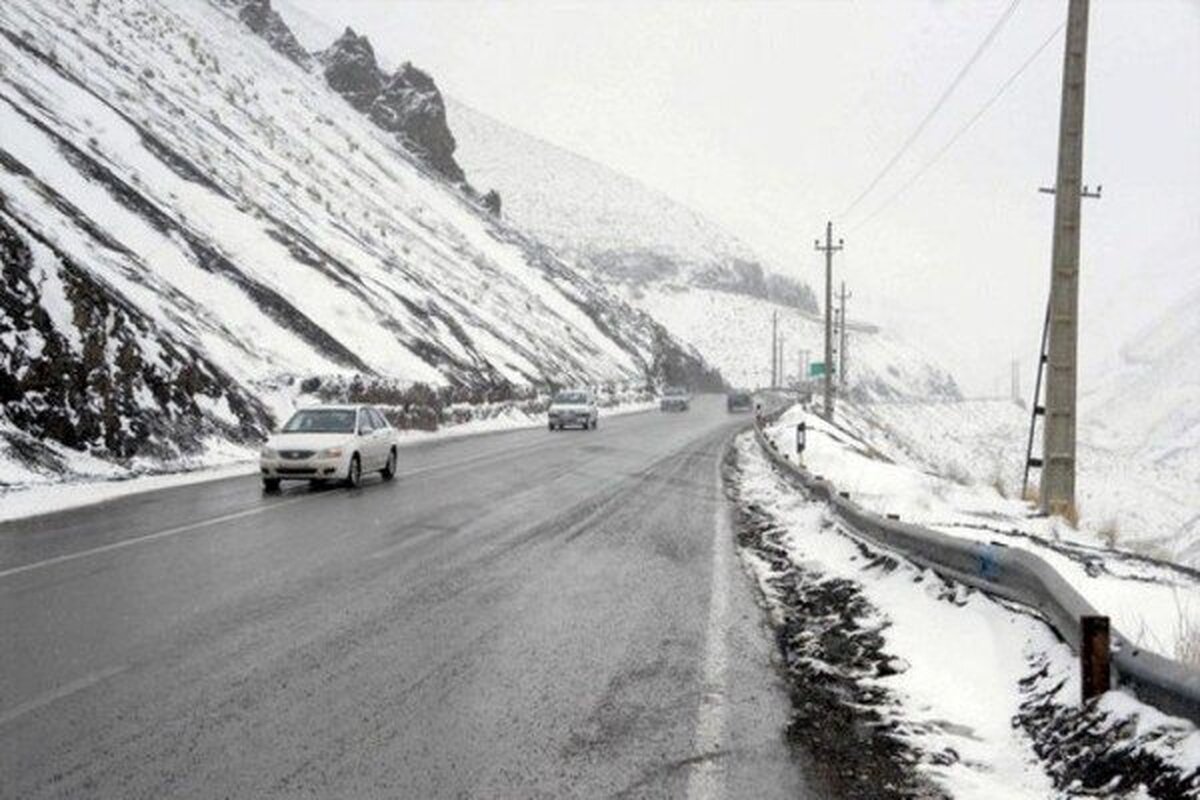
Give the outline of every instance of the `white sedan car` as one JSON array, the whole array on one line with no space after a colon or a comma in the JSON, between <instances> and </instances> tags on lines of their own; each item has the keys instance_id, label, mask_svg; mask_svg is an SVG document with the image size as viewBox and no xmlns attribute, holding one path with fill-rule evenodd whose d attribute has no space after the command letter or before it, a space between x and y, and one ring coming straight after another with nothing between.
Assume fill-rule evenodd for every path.
<instances>
[{"instance_id":1,"label":"white sedan car","mask_svg":"<svg viewBox=\"0 0 1200 800\"><path fill-rule=\"evenodd\" d=\"M379 471L385 481L395 477L398 445L396 432L378 409L363 405L314 406L297 411L279 431L268 439L261 451L260 466L263 485L266 491L277 491L282 480L340 481L351 488L360 485L363 473Z\"/></svg>"}]
</instances>

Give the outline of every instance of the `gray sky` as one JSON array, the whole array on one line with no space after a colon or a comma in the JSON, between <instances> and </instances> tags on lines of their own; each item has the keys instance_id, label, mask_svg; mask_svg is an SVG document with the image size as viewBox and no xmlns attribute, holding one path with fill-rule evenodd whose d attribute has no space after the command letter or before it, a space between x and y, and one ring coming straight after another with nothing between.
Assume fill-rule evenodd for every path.
<instances>
[{"instance_id":1,"label":"gray sky","mask_svg":"<svg viewBox=\"0 0 1200 800\"><path fill-rule=\"evenodd\" d=\"M431 72L445 92L509 124L621 170L715 218L766 255L817 286L821 272L811 242L831 216L847 244L837 264L855 294L856 311L902 330L942 356L973 392L1005 386L1012 356L1032 365L1048 281L1052 198L1035 190L1053 184L1062 52L1061 33L946 155L885 212L857 228L985 103L1065 18L1066 0L1025 0L906 156L846 220L838 216L903 143L1012 0L858 2L640 2L288 0L334 28L353 24L388 61L410 60ZM1084 351L1094 370L1112 366L1117 344L1151 319L1155 308L1200 282L1200 2L1194 0L1096 0L1092 3L1085 164L1086 183L1104 185L1104 200L1086 202L1083 235Z\"/></svg>"}]
</instances>

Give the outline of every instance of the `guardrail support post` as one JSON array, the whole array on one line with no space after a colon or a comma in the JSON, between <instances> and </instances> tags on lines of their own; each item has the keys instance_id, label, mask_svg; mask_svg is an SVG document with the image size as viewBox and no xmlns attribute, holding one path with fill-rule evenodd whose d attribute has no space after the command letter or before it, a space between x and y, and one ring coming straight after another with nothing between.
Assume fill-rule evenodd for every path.
<instances>
[{"instance_id":1,"label":"guardrail support post","mask_svg":"<svg viewBox=\"0 0 1200 800\"><path fill-rule=\"evenodd\" d=\"M1081 616L1081 630L1082 640L1080 644L1082 700L1085 702L1110 690L1110 626L1108 616Z\"/></svg>"}]
</instances>

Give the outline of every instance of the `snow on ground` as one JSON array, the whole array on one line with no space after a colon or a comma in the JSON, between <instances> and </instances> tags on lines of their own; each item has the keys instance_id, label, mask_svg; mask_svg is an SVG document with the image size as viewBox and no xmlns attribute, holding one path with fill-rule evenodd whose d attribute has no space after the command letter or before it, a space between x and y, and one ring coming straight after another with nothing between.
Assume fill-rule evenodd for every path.
<instances>
[{"instance_id":1,"label":"snow on ground","mask_svg":"<svg viewBox=\"0 0 1200 800\"><path fill-rule=\"evenodd\" d=\"M65 466L58 472L39 473L16 461L6 458L0 449L0 521L24 518L98 503L129 495L183 485L258 474L257 450L224 442L214 442L201 457L179 465L175 471L163 473L159 464L132 464L128 469L61 447L54 448L63 457ZM427 441L538 427L546 424L545 414L531 414L510 406L488 417L478 417L460 424L445 426L435 431L399 431L401 448ZM656 400L638 400L602 409L603 417L645 412L658 408Z\"/></svg>"},{"instance_id":2,"label":"snow on ground","mask_svg":"<svg viewBox=\"0 0 1200 800\"><path fill-rule=\"evenodd\" d=\"M1184 657L1200 638L1200 573L1109 547L1095 524L1075 530L1058 518L1031 517L1033 509L1021 500L1001 494L993 483L998 455L1012 449L1000 438L973 435L989 412L1003 416L993 404L961 403L938 405L841 404L836 429L798 406L789 410L769 429L784 452L795 458L795 425L802 419L808 423L808 442L803 459L808 470L826 477L863 506L881 513L898 513L902 519L950 534L981 541L997 541L1034 551L1074 585L1098 610L1111 616L1117 629L1140 645L1172 658Z\"/></svg>"},{"instance_id":3,"label":"snow on ground","mask_svg":"<svg viewBox=\"0 0 1200 800\"><path fill-rule=\"evenodd\" d=\"M1014 606L965 587L948 583L930 571L883 553L840 526L823 503L812 502L775 471L750 434L738 439L739 503L772 520L791 569L798 569L806 585L846 581L869 606L849 647L872 634L881 635L884 668L852 676L868 693L846 698L868 725L898 737L917 751L916 768L955 798L1148 797L1186 797L1200 786L1200 731L1186 721L1168 717L1121 690L1113 690L1084 712L1079 710L1078 662L1044 622ZM789 610L773 595L771 577L782 569L774 555L746 547L742 553L764 590L778 626ZM818 675L832 666L820 663L827 649L844 647L819 631L804 634L810 648L801 657L815 662ZM838 445L818 425L814 459L836 467ZM870 478L883 484L886 475L897 488L910 488L919 481L881 467Z\"/></svg>"},{"instance_id":4,"label":"snow on ground","mask_svg":"<svg viewBox=\"0 0 1200 800\"><path fill-rule=\"evenodd\" d=\"M748 387L769 386L770 382L772 316L778 314L778 332L784 339L784 367L787 381L793 380L801 368L800 350L807 350L812 362L823 361L823 323L798 310L761 299L721 291L660 285L654 287L625 288L625 300L650 314L678 338L693 345L708 362L717 367L731 384ZM915 348L869 326L853 326L847 331L847 376L851 391L875 398L957 397L959 393L952 377Z\"/></svg>"},{"instance_id":5,"label":"snow on ground","mask_svg":"<svg viewBox=\"0 0 1200 800\"><path fill-rule=\"evenodd\" d=\"M738 441L739 461L743 468L742 502L757 504L786 528L782 543L793 561L824 579L839 578L855 583L878 615L865 626L881 631L897 674L859 678L887 692L893 700L879 708L885 724L896 723L896 732L925 754L919 768L958 798L1045 798L1052 794L1051 782L1041 769L1029 739L1012 724L1020 705L1019 681L1029 672L1029 655L1047 651L1059 662L1069 663L1070 653L1040 621L1011 611L979 592L949 589L936 575L901 561L891 570L864 556L857 543L832 524L826 509L783 484L760 452L752 436L744 436ZM750 562L760 574L766 565L751 556Z\"/></svg>"},{"instance_id":6,"label":"snow on ground","mask_svg":"<svg viewBox=\"0 0 1200 800\"><path fill-rule=\"evenodd\" d=\"M1200 449L1180 440L1169 458L1163 458L1158 447L1150 449L1131 444L1126 437L1138 438L1103 409L1086 402L1080 412L1077 491L1081 528L1090 535L1145 554L1200 568ZM875 403L858 409L872 427L886 429L888 438L927 468L960 479L1002 486L1009 496L1020 495L1029 420L1028 410L1005 400L991 400L954 403ZM1040 451L1040 441L1035 442L1035 454Z\"/></svg>"}]
</instances>

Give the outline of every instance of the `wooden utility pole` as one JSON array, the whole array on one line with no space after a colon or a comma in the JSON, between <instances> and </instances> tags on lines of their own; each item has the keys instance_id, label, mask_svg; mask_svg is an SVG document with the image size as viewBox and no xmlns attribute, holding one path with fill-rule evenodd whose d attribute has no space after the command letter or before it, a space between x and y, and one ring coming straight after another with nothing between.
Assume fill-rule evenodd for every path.
<instances>
[{"instance_id":1,"label":"wooden utility pole","mask_svg":"<svg viewBox=\"0 0 1200 800\"><path fill-rule=\"evenodd\" d=\"M852 297L852 293L847 293L844 280L840 287L840 311L839 315L840 325L840 336L838 366L838 381L841 388L846 389L846 361L847 329L846 300Z\"/></svg>"},{"instance_id":2,"label":"wooden utility pole","mask_svg":"<svg viewBox=\"0 0 1200 800\"><path fill-rule=\"evenodd\" d=\"M1058 153L1055 190L1055 217L1052 248L1052 265L1046 372L1046 392L1043 459L1040 490L1041 510L1048 514L1071 514L1075 507L1076 414L1081 189L1088 15L1090 0L1069 0L1063 70Z\"/></svg>"},{"instance_id":3,"label":"wooden utility pole","mask_svg":"<svg viewBox=\"0 0 1200 800\"><path fill-rule=\"evenodd\" d=\"M833 354L832 331L832 254L843 249L843 240L839 239L837 245L832 244L832 222L827 222L824 246L819 239L814 242L816 250L825 254L825 332L824 365L824 403L822 414L825 419L832 422L834 415L834 389L832 380Z\"/></svg>"}]
</instances>

